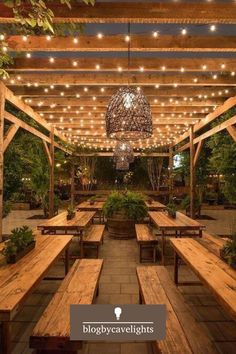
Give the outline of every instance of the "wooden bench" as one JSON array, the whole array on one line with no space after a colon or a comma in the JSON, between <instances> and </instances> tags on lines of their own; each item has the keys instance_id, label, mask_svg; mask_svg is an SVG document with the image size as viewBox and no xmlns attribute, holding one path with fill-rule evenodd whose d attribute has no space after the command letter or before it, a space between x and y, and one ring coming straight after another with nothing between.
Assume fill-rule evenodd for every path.
<instances>
[{"instance_id":1,"label":"wooden bench","mask_svg":"<svg viewBox=\"0 0 236 354\"><path fill-rule=\"evenodd\" d=\"M172 353L177 354L202 354L200 353L209 354L216 353L218 352L211 339L204 324L197 322L191 314L191 308L186 304L182 295L176 287L171 279L167 270L164 266L137 266L137 273L140 289L140 298L144 304L165 304L167 311L166 334L165 340L153 343L153 348L155 353L159 353L168 354Z\"/></svg>"},{"instance_id":2,"label":"wooden bench","mask_svg":"<svg viewBox=\"0 0 236 354\"><path fill-rule=\"evenodd\" d=\"M151 260L156 263L156 245L158 244L157 237L154 235L152 230L148 225L144 224L137 224L135 225L137 241L139 245L139 259L140 263L143 261L150 261L150 259L144 258L143 257L143 250L146 249L152 249L153 255Z\"/></svg>"},{"instance_id":3,"label":"wooden bench","mask_svg":"<svg viewBox=\"0 0 236 354\"><path fill-rule=\"evenodd\" d=\"M96 256L98 259L99 252L99 248L100 246L103 242L103 236L105 228L105 225L92 225L86 232L86 233L83 238L83 244L84 248L95 248L96 250Z\"/></svg>"},{"instance_id":4,"label":"wooden bench","mask_svg":"<svg viewBox=\"0 0 236 354\"><path fill-rule=\"evenodd\" d=\"M203 232L202 237L202 238L196 240L200 243L211 252L215 254L216 256L220 257L220 250L224 245L226 241L226 240L223 239L217 236L208 234L207 232Z\"/></svg>"},{"instance_id":5,"label":"wooden bench","mask_svg":"<svg viewBox=\"0 0 236 354\"><path fill-rule=\"evenodd\" d=\"M42 353L66 351L66 352L73 351L76 353L76 351L82 348L82 341L74 342L70 341L70 304L92 304L97 293L99 278L102 270L103 260L85 259L76 261L57 291L35 327L31 336L30 337L30 348L34 348L36 352L42 354Z\"/></svg>"}]
</instances>

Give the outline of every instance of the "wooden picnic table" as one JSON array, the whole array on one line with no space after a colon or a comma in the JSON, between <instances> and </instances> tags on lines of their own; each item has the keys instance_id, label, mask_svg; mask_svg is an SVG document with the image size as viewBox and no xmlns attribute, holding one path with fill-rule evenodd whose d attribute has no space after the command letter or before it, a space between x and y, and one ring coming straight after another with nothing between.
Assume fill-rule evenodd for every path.
<instances>
[{"instance_id":1,"label":"wooden picnic table","mask_svg":"<svg viewBox=\"0 0 236 354\"><path fill-rule=\"evenodd\" d=\"M152 201L152 203L151 203L147 201L145 201L145 203L149 211L162 211L166 209L167 207L163 204L157 201Z\"/></svg>"},{"instance_id":2,"label":"wooden picnic table","mask_svg":"<svg viewBox=\"0 0 236 354\"><path fill-rule=\"evenodd\" d=\"M48 234L46 233L55 234L71 234L76 235L80 237L80 258L83 258L84 253L83 246L83 234L87 227L91 224L94 217L96 213L95 211L77 211L74 218L70 220L67 220L67 212L65 211L52 218L47 220L39 225L38 226L38 230L41 230L42 234Z\"/></svg>"},{"instance_id":3,"label":"wooden picnic table","mask_svg":"<svg viewBox=\"0 0 236 354\"><path fill-rule=\"evenodd\" d=\"M52 218L47 220L40 224L39 224L37 228L42 231L42 234L49 233L63 232L63 234L74 234L76 233L81 234L79 233L90 225L95 214L95 212L93 211L79 211L75 213L75 217L71 220L67 220L67 212L65 211Z\"/></svg>"},{"instance_id":4,"label":"wooden picnic table","mask_svg":"<svg viewBox=\"0 0 236 354\"><path fill-rule=\"evenodd\" d=\"M32 293L39 283L45 276L49 269L55 262L61 254L65 251L65 273L67 274L69 267L69 261L68 248L72 240L72 236L66 235L54 237L39 235L35 237L36 243L35 249L31 251L21 259L14 264L8 264L4 263L0 268L0 310L1 332L1 340L0 353L9 354L11 350L10 326L12 320L21 308L28 296Z\"/></svg>"},{"instance_id":5,"label":"wooden picnic table","mask_svg":"<svg viewBox=\"0 0 236 354\"><path fill-rule=\"evenodd\" d=\"M190 238L176 239L172 238L170 241L175 253L174 277L176 285L190 285L189 282L183 283L179 283L178 277L179 259L182 259L208 288L212 293L216 299L226 310L235 321L236 319L236 271L233 269L216 255L210 251L201 244L195 240Z\"/></svg>"},{"instance_id":6,"label":"wooden picnic table","mask_svg":"<svg viewBox=\"0 0 236 354\"><path fill-rule=\"evenodd\" d=\"M181 237L182 235L187 236L197 236L202 237L202 231L205 227L205 226L183 214L179 212L176 213L176 218L169 217L167 213L163 212L150 211L148 212L151 222L161 231L162 239L162 263L164 266L165 260L165 248L166 236L173 236L173 231L176 237ZM195 231L198 233L193 233ZM191 234L188 232L193 232Z\"/></svg>"},{"instance_id":7,"label":"wooden picnic table","mask_svg":"<svg viewBox=\"0 0 236 354\"><path fill-rule=\"evenodd\" d=\"M100 224L103 220L104 222L103 213L103 207L105 203L105 201L95 201L94 204L91 205L89 201L84 201L77 205L76 209L79 211L94 211L98 214L99 218L99 219Z\"/></svg>"}]
</instances>

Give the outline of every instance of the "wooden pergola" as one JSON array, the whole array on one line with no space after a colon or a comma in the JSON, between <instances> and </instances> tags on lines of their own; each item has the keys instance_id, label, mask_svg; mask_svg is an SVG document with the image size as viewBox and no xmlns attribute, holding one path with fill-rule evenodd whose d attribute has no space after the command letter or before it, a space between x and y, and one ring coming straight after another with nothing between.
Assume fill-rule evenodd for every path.
<instances>
[{"instance_id":1,"label":"wooden pergola","mask_svg":"<svg viewBox=\"0 0 236 354\"><path fill-rule=\"evenodd\" d=\"M133 144L137 155L147 147L160 152L161 147L164 151L154 156L169 156L171 173L173 154L190 148L190 173L191 214L193 217L194 183L194 171L204 140L225 128L236 142L236 115L209 130L209 124L236 105L236 55L236 36L214 33L216 25L221 24L232 26L236 24L236 3L195 3L191 4L175 3L112 3L98 3L93 7L75 3L72 11L56 3L52 5L55 16L55 23L68 22L102 25L123 24L125 33L107 33L98 30L96 34L83 34L77 37L31 36L10 35L5 37L10 51L20 54L9 69L10 77L0 84L0 189L3 190L3 157L5 150L19 128L25 129L43 140L51 169L50 188L50 215L53 215L54 163L54 148L66 149L54 141L55 136L67 143L79 144L91 148L96 148L99 156L109 156L116 143L106 137L104 116L110 97L120 86L128 84L142 88L150 103L153 117L153 136L145 141L138 141ZM5 111L5 101L8 101L31 117L49 131L48 137ZM4 24L15 23L12 10L0 4L0 23ZM139 33L135 31L127 38L126 23L152 26L150 30ZM174 27L176 34L163 34L154 28L166 24ZM132 56L129 71L126 56L128 42L130 42ZM7 135L3 136L4 118L12 123ZM206 26L206 33L199 35L196 29L199 24ZM188 24L195 26L195 33L189 35L185 28ZM2 194L1 192L0 215L2 207ZM204 127L204 134L199 134Z\"/></svg>"}]
</instances>

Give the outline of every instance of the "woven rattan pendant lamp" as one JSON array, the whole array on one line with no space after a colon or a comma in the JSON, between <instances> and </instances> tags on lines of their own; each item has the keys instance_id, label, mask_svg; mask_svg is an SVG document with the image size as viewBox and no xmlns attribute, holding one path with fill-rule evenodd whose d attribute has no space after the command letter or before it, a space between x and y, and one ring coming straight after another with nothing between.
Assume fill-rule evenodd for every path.
<instances>
[{"instance_id":1,"label":"woven rattan pendant lamp","mask_svg":"<svg viewBox=\"0 0 236 354\"><path fill-rule=\"evenodd\" d=\"M127 86L121 88L111 97L106 114L106 132L108 137L120 140L135 140L149 138L152 134L152 117L149 103L146 97L140 88L134 87L130 87L128 82ZM128 76L130 72L130 47L131 43L130 34L130 23L128 26L129 37L128 46Z\"/></svg>"},{"instance_id":2,"label":"woven rattan pendant lamp","mask_svg":"<svg viewBox=\"0 0 236 354\"><path fill-rule=\"evenodd\" d=\"M115 162L117 162L123 157L128 163L132 163L134 160L134 155L132 147L129 142L123 141L119 141L121 142L117 142L117 143L114 150L114 158Z\"/></svg>"}]
</instances>

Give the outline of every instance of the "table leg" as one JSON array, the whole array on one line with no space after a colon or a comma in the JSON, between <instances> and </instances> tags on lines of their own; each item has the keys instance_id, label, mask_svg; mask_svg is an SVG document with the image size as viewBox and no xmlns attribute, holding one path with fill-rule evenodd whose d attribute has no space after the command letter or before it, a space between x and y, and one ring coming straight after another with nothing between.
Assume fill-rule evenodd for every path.
<instances>
[{"instance_id":1,"label":"table leg","mask_svg":"<svg viewBox=\"0 0 236 354\"><path fill-rule=\"evenodd\" d=\"M202 235L202 230L200 228L199 232L199 236L201 239Z\"/></svg>"},{"instance_id":2,"label":"table leg","mask_svg":"<svg viewBox=\"0 0 236 354\"><path fill-rule=\"evenodd\" d=\"M66 276L69 270L69 247L67 247L65 251L65 274Z\"/></svg>"},{"instance_id":3,"label":"table leg","mask_svg":"<svg viewBox=\"0 0 236 354\"><path fill-rule=\"evenodd\" d=\"M81 230L80 239L80 258L82 259L84 256L83 241L84 232L82 231Z\"/></svg>"},{"instance_id":4,"label":"table leg","mask_svg":"<svg viewBox=\"0 0 236 354\"><path fill-rule=\"evenodd\" d=\"M1 340L0 353L3 354L10 354L11 352L11 343L10 326L10 322L6 321L8 322L2 322L1 325Z\"/></svg>"},{"instance_id":5,"label":"table leg","mask_svg":"<svg viewBox=\"0 0 236 354\"><path fill-rule=\"evenodd\" d=\"M165 265L165 233L163 229L162 232L162 265Z\"/></svg>"},{"instance_id":6,"label":"table leg","mask_svg":"<svg viewBox=\"0 0 236 354\"><path fill-rule=\"evenodd\" d=\"M178 284L178 269L179 257L177 252L175 250L174 252L174 281L177 286Z\"/></svg>"}]
</instances>

